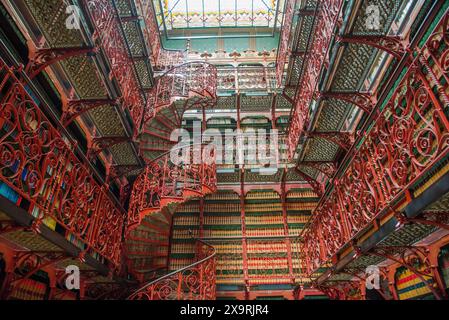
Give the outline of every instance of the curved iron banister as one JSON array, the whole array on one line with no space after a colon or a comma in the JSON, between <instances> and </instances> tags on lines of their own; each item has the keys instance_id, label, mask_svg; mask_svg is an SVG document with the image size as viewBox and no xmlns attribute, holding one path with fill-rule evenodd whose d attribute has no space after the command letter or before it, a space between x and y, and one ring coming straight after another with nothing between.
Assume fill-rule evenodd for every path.
<instances>
[{"instance_id":1,"label":"curved iron banister","mask_svg":"<svg viewBox=\"0 0 449 320\"><path fill-rule=\"evenodd\" d=\"M214 192L216 188L216 182L215 151L213 148L208 155L205 148L201 148L201 158L198 164L191 161L184 161L178 165L172 163L170 160L171 151L166 153L148 164L143 173L138 177L134 183L131 195L128 216L128 232L132 229L139 225L143 218L147 215L160 212L171 203L179 203L184 202L193 197L200 197ZM190 160L193 159L195 153L194 144L189 151Z\"/></svg>"},{"instance_id":2,"label":"curved iron banister","mask_svg":"<svg viewBox=\"0 0 449 320\"><path fill-rule=\"evenodd\" d=\"M183 99L188 100L186 110L197 104L208 104L213 106L217 98L217 69L214 65L204 62L188 62L171 68L156 79L155 85L149 94L150 106L145 112L143 122L144 126L155 116L158 111L169 106L177 100Z\"/></svg>"},{"instance_id":3,"label":"curved iron banister","mask_svg":"<svg viewBox=\"0 0 449 320\"><path fill-rule=\"evenodd\" d=\"M214 247L208 243L196 238L198 248L196 256L197 261L188 266L172 272L146 284L130 295L127 299L130 300L215 300L216 295L215 282L216 251Z\"/></svg>"}]
</instances>

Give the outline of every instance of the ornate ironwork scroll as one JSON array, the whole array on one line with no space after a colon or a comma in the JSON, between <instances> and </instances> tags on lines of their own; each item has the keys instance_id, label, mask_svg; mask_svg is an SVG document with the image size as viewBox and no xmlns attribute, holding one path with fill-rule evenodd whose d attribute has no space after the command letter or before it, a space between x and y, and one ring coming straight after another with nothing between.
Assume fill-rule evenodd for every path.
<instances>
[{"instance_id":1,"label":"ornate ironwork scroll","mask_svg":"<svg viewBox=\"0 0 449 320\"><path fill-rule=\"evenodd\" d=\"M294 111L291 119L291 123L288 132L288 137L287 141L288 147L288 155L289 159L293 158L300 138L309 121L309 107L315 95L321 69L327 58L328 51L333 34L333 30L336 24L340 10L343 1L339 0L320 1L320 7L318 11L317 21L314 29L313 40L310 52L305 55L304 62L305 67L303 75L298 86L300 89L296 97L295 102Z\"/></svg>"},{"instance_id":2,"label":"ornate ironwork scroll","mask_svg":"<svg viewBox=\"0 0 449 320\"><path fill-rule=\"evenodd\" d=\"M162 211L162 209L173 203L181 203L186 201L192 197L202 197L210 193L215 192L217 183L216 175L215 154L214 149L208 153L199 146L192 146L186 154L188 159L179 164L175 164L171 161L169 152L148 164L143 173L135 180L131 194L128 217L128 230L137 226L145 216L153 213ZM201 154L201 159L194 161L195 154L197 147Z\"/></svg>"},{"instance_id":3,"label":"ornate ironwork scroll","mask_svg":"<svg viewBox=\"0 0 449 320\"><path fill-rule=\"evenodd\" d=\"M0 180L31 203L30 210L36 218L34 228L38 231L40 223L47 218L53 219L78 240L85 244L86 250L98 253L116 265L120 263L120 249L121 235L124 222L124 214L109 196L108 191L99 185L92 175L87 166L80 161L73 152L74 147L50 122L16 76L13 68L8 67L0 58L0 90L2 94L0 102L0 129L2 133L0 140Z\"/></svg>"},{"instance_id":4,"label":"ornate ironwork scroll","mask_svg":"<svg viewBox=\"0 0 449 320\"><path fill-rule=\"evenodd\" d=\"M215 284L216 276L216 264L215 249L210 245L198 239L196 257L196 262L186 267L171 273L160 278L145 285L127 298L130 300L215 300L216 294L216 288Z\"/></svg>"},{"instance_id":5,"label":"ornate ironwork scroll","mask_svg":"<svg viewBox=\"0 0 449 320\"><path fill-rule=\"evenodd\" d=\"M306 257L306 268L309 275L313 273L383 212L399 199L410 186L427 175L449 152L449 120L446 114L449 100L447 93L449 76L449 45L448 28L449 14L446 13L430 36L423 48L417 53L409 68L357 151L339 180L333 180L333 189L329 192L329 196L318 205L310 223L303 232L304 241L303 252Z\"/></svg>"}]
</instances>

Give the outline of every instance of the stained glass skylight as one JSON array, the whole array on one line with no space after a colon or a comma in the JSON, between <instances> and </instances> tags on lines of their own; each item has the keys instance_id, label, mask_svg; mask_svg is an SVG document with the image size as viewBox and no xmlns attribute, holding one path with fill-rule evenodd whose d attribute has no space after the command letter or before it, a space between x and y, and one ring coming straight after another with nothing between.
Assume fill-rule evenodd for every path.
<instances>
[{"instance_id":1,"label":"stained glass skylight","mask_svg":"<svg viewBox=\"0 0 449 320\"><path fill-rule=\"evenodd\" d=\"M276 17L279 10L279 2L284 2L281 0L160 0L160 5L162 9L164 18L164 22L166 30L193 28L236 27L266 27L271 28L280 23Z\"/></svg>"}]
</instances>

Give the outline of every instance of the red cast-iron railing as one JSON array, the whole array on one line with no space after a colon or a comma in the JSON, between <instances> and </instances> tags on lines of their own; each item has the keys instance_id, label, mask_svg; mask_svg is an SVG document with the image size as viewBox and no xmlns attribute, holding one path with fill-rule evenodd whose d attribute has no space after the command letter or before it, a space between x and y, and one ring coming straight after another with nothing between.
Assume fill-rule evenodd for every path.
<instances>
[{"instance_id":1,"label":"red cast-iron railing","mask_svg":"<svg viewBox=\"0 0 449 320\"><path fill-rule=\"evenodd\" d=\"M329 47L332 39L333 33L343 1L341 0L327 0L318 2L319 7L315 25L311 36L313 40L309 51L304 58L304 71L298 86L299 90L295 98L295 103L288 132L288 137L287 141L288 147L288 156L290 160L294 157L300 137L309 122L309 107L312 101L316 91L321 69L327 60Z\"/></svg>"},{"instance_id":2,"label":"red cast-iron railing","mask_svg":"<svg viewBox=\"0 0 449 320\"><path fill-rule=\"evenodd\" d=\"M428 175L449 154L449 119L447 115L449 104L448 87L449 79L449 15L447 11L422 48L418 48L414 53L414 58L402 79L357 151L349 165L339 179L335 179L329 196L323 200L316 209L312 219L302 233L303 241L302 250L306 270L309 276L370 224L373 220L389 210L393 210L394 205L409 188Z\"/></svg>"},{"instance_id":3,"label":"red cast-iron railing","mask_svg":"<svg viewBox=\"0 0 449 320\"><path fill-rule=\"evenodd\" d=\"M276 65L276 75L277 83L280 87L283 83L285 70L285 65L288 61L290 57L291 53L291 32L295 10L296 0L287 0L285 4L285 10L280 38L279 49L278 49Z\"/></svg>"},{"instance_id":4,"label":"red cast-iron railing","mask_svg":"<svg viewBox=\"0 0 449 320\"><path fill-rule=\"evenodd\" d=\"M109 60L111 67L111 76L117 80L121 90L124 107L128 109L134 122L136 134L140 127L144 110L150 108L149 99L145 99L140 87L138 77L133 66L133 61L130 57L128 48L121 29L119 18L111 0L83 0L93 22L95 29L93 36L93 40L99 42Z\"/></svg>"},{"instance_id":5,"label":"red cast-iron railing","mask_svg":"<svg viewBox=\"0 0 449 320\"><path fill-rule=\"evenodd\" d=\"M144 121L146 125L155 115L158 111L169 106L176 101L182 99L187 100L187 105L184 109L188 109L198 104L214 106L217 96L217 68L210 64L202 62L188 62L172 68L156 79L156 83L149 95L150 107L145 110Z\"/></svg>"},{"instance_id":6,"label":"red cast-iron railing","mask_svg":"<svg viewBox=\"0 0 449 320\"><path fill-rule=\"evenodd\" d=\"M232 67L232 68L223 67L218 69L217 86L218 90L232 93L237 92L241 93L246 92L254 92L258 91L267 92L274 92L277 90L276 79L276 71L274 67L254 66L244 66L236 68Z\"/></svg>"},{"instance_id":7,"label":"red cast-iron railing","mask_svg":"<svg viewBox=\"0 0 449 320\"><path fill-rule=\"evenodd\" d=\"M140 14L143 18L146 27L143 31L144 37L147 44L147 47L151 49L150 59L153 67L156 71L162 71L183 64L187 59L186 51L176 50L168 50L163 48L160 38L160 33L157 20L155 14L155 9L152 0L136 0L136 4Z\"/></svg>"},{"instance_id":8,"label":"red cast-iron railing","mask_svg":"<svg viewBox=\"0 0 449 320\"><path fill-rule=\"evenodd\" d=\"M174 150L159 157L147 165L142 174L138 177L134 183L130 199L128 218L128 231L138 226L145 216L161 212L161 210L171 204L182 203L193 197L202 197L216 191L217 183L215 157L215 150L212 148L203 147L199 145L185 146L186 153L183 149ZM180 151L184 153L180 159L175 161L171 158L178 157L177 152Z\"/></svg>"},{"instance_id":9,"label":"red cast-iron railing","mask_svg":"<svg viewBox=\"0 0 449 320\"><path fill-rule=\"evenodd\" d=\"M215 300L216 296L216 257L215 248L202 240L197 240L196 262L186 267L168 274L143 286L127 298L130 300Z\"/></svg>"},{"instance_id":10,"label":"red cast-iron railing","mask_svg":"<svg viewBox=\"0 0 449 320\"><path fill-rule=\"evenodd\" d=\"M34 230L38 231L41 223L46 219L51 218L57 222L69 233L85 245L84 253L97 253L110 261L117 266L120 262L120 249L124 218L124 213L111 199L106 186L101 186L93 177L87 166L78 159L74 152L75 144L63 137L47 118L16 75L17 70L9 66L0 58L0 180L31 203L29 212L35 216Z\"/></svg>"}]
</instances>

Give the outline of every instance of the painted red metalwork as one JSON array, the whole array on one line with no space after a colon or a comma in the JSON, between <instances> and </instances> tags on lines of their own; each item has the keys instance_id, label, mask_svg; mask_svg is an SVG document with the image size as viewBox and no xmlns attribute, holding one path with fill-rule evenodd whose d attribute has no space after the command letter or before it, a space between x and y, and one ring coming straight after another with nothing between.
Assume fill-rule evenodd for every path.
<instances>
[{"instance_id":1,"label":"painted red metalwork","mask_svg":"<svg viewBox=\"0 0 449 320\"><path fill-rule=\"evenodd\" d=\"M86 7L89 12L95 27L95 31L93 37L94 41L99 41L105 54L109 60L111 68L111 76L116 79L120 87L124 107L130 111L136 130L140 129L143 114L145 109L150 107L149 100L145 102L145 98L141 92L138 77L133 67L133 62L129 55L128 49L120 27L120 21L112 2L108 0L84 0Z\"/></svg>"},{"instance_id":2,"label":"painted red metalwork","mask_svg":"<svg viewBox=\"0 0 449 320\"><path fill-rule=\"evenodd\" d=\"M73 152L74 143L68 142L46 117L14 73L15 69L9 67L0 58L0 90L3 95L0 101L0 123L2 134L0 140L0 180L31 203L30 214L33 209L36 219L33 227L36 232L44 219L50 218L56 221L69 233L86 245L86 252L96 252L116 265L120 263L120 247L122 230L124 222L124 213L112 200L107 190L96 182L87 166L80 161Z\"/></svg>"},{"instance_id":3,"label":"painted red metalwork","mask_svg":"<svg viewBox=\"0 0 449 320\"><path fill-rule=\"evenodd\" d=\"M64 126L68 126L72 122L78 117L88 111L105 105L118 104L118 101L110 99L89 99L71 100L64 97L62 99L63 103L62 104L63 114L61 118L61 122Z\"/></svg>"},{"instance_id":4,"label":"painted red metalwork","mask_svg":"<svg viewBox=\"0 0 449 320\"><path fill-rule=\"evenodd\" d=\"M186 267L166 275L145 285L129 296L128 300L215 300L216 294L216 256L215 249L210 245L202 241L197 240L196 262Z\"/></svg>"},{"instance_id":5,"label":"painted red metalwork","mask_svg":"<svg viewBox=\"0 0 449 320\"><path fill-rule=\"evenodd\" d=\"M408 269L412 272L422 281L438 301L448 297L445 291L445 286L443 285L437 289L430 282L424 278L426 277L430 277L438 283L436 276L438 272L430 260L430 248L419 246L378 246L367 254L377 256L391 260Z\"/></svg>"},{"instance_id":6,"label":"painted red metalwork","mask_svg":"<svg viewBox=\"0 0 449 320\"><path fill-rule=\"evenodd\" d=\"M184 154L185 158L178 164L174 164L171 160L171 153L166 154L148 164L143 173L135 181L131 195L129 208L127 229L128 227L128 232L139 225L145 216L160 212L170 204L184 202L193 197L202 197L210 193L215 192L217 184L215 158L215 151L206 149L199 146L193 146ZM199 153L199 160L194 158L198 157L197 153Z\"/></svg>"},{"instance_id":7,"label":"painted red metalwork","mask_svg":"<svg viewBox=\"0 0 449 320\"><path fill-rule=\"evenodd\" d=\"M176 100L185 99L187 103L185 110L197 105L202 105L206 104L210 106L215 105L217 96L217 71L216 67L210 64L201 62L189 62L170 69L161 76L157 78L155 86L150 92L149 97L151 107L145 110L144 125L153 118L158 111L169 106Z\"/></svg>"},{"instance_id":8,"label":"painted red metalwork","mask_svg":"<svg viewBox=\"0 0 449 320\"><path fill-rule=\"evenodd\" d=\"M331 132L305 132L304 135L310 138L321 138L327 140L336 144L346 151L348 151L352 145L354 141L354 134L349 132L343 132L339 131L333 132L329 131Z\"/></svg>"},{"instance_id":9,"label":"painted red metalwork","mask_svg":"<svg viewBox=\"0 0 449 320\"><path fill-rule=\"evenodd\" d=\"M300 166L305 166L313 168L317 170L325 175L329 178L332 178L336 172L337 171L337 167L336 163L332 162L318 162L306 161L302 161L301 163L300 161Z\"/></svg>"},{"instance_id":10,"label":"painted red metalwork","mask_svg":"<svg viewBox=\"0 0 449 320\"><path fill-rule=\"evenodd\" d=\"M392 205L403 196L410 187L419 180L424 178L445 157L449 154L449 120L446 113L449 103L447 92L449 80L449 39L447 35L449 16L447 11L421 50L417 52L409 68L371 128L355 153L351 163L347 166L340 178L333 181L333 187L326 198L322 200L316 209L312 219L302 233L304 244L302 248L305 258L306 273L311 274L337 253L342 247L348 243L381 214L393 210Z\"/></svg>"},{"instance_id":11,"label":"painted red metalwork","mask_svg":"<svg viewBox=\"0 0 449 320\"><path fill-rule=\"evenodd\" d=\"M271 283L275 279L277 284L290 284L294 282L293 270L289 263L288 251L292 248L287 246L291 243L288 238L281 237L278 239L256 239L246 238L248 259L247 263L248 273L248 283L251 285L256 284Z\"/></svg>"},{"instance_id":12,"label":"painted red metalwork","mask_svg":"<svg viewBox=\"0 0 449 320\"><path fill-rule=\"evenodd\" d=\"M26 67L25 71L30 79L34 78L46 68L51 65L57 62L74 56L90 54L95 54L98 52L98 48L86 47L76 47L54 48L37 48L32 41L28 41L29 55L29 62Z\"/></svg>"},{"instance_id":13,"label":"painted red metalwork","mask_svg":"<svg viewBox=\"0 0 449 320\"><path fill-rule=\"evenodd\" d=\"M291 32L293 21L294 14L295 10L296 0L287 0L285 4L285 10L282 27L280 38L280 42L278 51L277 55L276 68L276 77L278 85L280 86L283 84L284 76L285 65L289 60L291 53L292 48L291 47L292 43L291 39Z\"/></svg>"},{"instance_id":14,"label":"painted red metalwork","mask_svg":"<svg viewBox=\"0 0 449 320\"><path fill-rule=\"evenodd\" d=\"M384 51L392 55L397 59L401 59L408 49L409 41L408 39L403 39L398 36L393 36L383 35L379 36L373 35L364 35L360 36L356 35L350 35L352 36L338 37L337 41L343 42L350 43L362 44L372 46L379 49Z\"/></svg>"},{"instance_id":15,"label":"painted red metalwork","mask_svg":"<svg viewBox=\"0 0 449 320\"><path fill-rule=\"evenodd\" d=\"M94 127L94 132L92 133L92 137L88 136L88 149L87 156L89 159L93 158L98 155L103 151L115 145L131 141L130 137L122 136L106 136L100 137L96 136L96 131Z\"/></svg>"},{"instance_id":16,"label":"painted red metalwork","mask_svg":"<svg viewBox=\"0 0 449 320\"><path fill-rule=\"evenodd\" d=\"M320 92L319 97L326 99L336 99L351 103L355 105L366 113L370 114L374 107L377 102L376 98L371 94L367 93L355 92Z\"/></svg>"},{"instance_id":17,"label":"painted red metalwork","mask_svg":"<svg viewBox=\"0 0 449 320\"><path fill-rule=\"evenodd\" d=\"M157 20L155 14L155 10L151 0L136 0L136 5L139 11L139 14L143 17L146 27L143 31L144 37L147 44L147 47L151 49L150 59L153 67L156 71L163 71L182 64L186 61L187 56L185 51L177 50L167 50L163 48L160 38L160 33Z\"/></svg>"},{"instance_id":18,"label":"painted red metalwork","mask_svg":"<svg viewBox=\"0 0 449 320\"><path fill-rule=\"evenodd\" d=\"M313 190L317 195L319 197L321 197L322 196L324 191L324 187L323 183L320 182L315 179L308 174L296 167L295 170L297 173L299 175L311 186Z\"/></svg>"},{"instance_id":19,"label":"painted red metalwork","mask_svg":"<svg viewBox=\"0 0 449 320\"><path fill-rule=\"evenodd\" d=\"M309 107L315 95L321 69L328 59L328 51L333 35L333 31L337 22L343 1L341 0L329 0L319 2L318 14L313 32L313 41L310 47L310 51L304 56L304 64L305 68L302 77L298 86L300 88L295 99L295 104L288 132L287 144L288 146L288 156L291 161L293 159L300 137L303 133L309 122Z\"/></svg>"}]
</instances>

